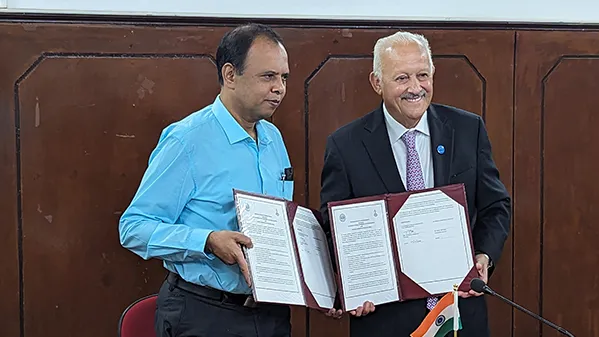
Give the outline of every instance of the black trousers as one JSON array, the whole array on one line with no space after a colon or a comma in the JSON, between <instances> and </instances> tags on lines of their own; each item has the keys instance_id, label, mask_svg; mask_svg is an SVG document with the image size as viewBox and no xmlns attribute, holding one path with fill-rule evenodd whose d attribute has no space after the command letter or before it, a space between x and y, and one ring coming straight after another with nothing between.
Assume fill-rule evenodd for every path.
<instances>
[{"instance_id":1,"label":"black trousers","mask_svg":"<svg viewBox=\"0 0 599 337\"><path fill-rule=\"evenodd\" d=\"M426 299L402 302L398 302L377 306L375 312L363 317L350 317L350 337L409 337L412 332L418 327L428 312L426 308ZM458 303L462 322L462 330L458 331L458 337L489 337L490 333L488 325L487 308L485 298L482 296L465 299L460 298ZM452 331L447 337L453 337Z\"/></svg>"},{"instance_id":2,"label":"black trousers","mask_svg":"<svg viewBox=\"0 0 599 337\"><path fill-rule=\"evenodd\" d=\"M284 337L291 337L290 310L288 306L269 304L260 304L254 308L245 307L238 304L234 304L200 296L170 285L166 280L158 293L155 327L157 337Z\"/></svg>"}]
</instances>

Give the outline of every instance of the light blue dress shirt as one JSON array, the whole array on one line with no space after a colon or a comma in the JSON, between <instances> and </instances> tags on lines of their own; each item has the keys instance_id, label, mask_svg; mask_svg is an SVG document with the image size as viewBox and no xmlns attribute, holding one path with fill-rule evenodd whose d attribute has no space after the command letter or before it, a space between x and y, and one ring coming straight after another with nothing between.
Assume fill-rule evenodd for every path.
<instances>
[{"instance_id":1,"label":"light blue dress shirt","mask_svg":"<svg viewBox=\"0 0 599 337\"><path fill-rule=\"evenodd\" d=\"M212 231L227 230L238 231L233 195L233 188L292 200L294 182L281 179L285 169L291 166L287 151L280 132L273 124L263 120L256 124L257 142L240 126L217 97L213 104L165 128L149 160L149 164L131 204L122 215L119 226L121 245L145 259L156 258L163 260L165 268L180 275L186 281L234 293L251 294L250 290L237 265L227 265L215 256L204 252L207 237Z\"/></svg>"}]
</instances>

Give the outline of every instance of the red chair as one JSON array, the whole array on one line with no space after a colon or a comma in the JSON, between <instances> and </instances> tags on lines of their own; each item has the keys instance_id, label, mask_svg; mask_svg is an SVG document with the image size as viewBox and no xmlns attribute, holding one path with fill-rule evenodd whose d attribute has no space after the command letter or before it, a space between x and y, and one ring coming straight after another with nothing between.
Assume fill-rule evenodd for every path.
<instances>
[{"instance_id":1,"label":"red chair","mask_svg":"<svg viewBox=\"0 0 599 337\"><path fill-rule=\"evenodd\" d=\"M120 318L118 328L118 337L155 337L154 322L155 318L157 294L153 294L136 300L125 309Z\"/></svg>"}]
</instances>

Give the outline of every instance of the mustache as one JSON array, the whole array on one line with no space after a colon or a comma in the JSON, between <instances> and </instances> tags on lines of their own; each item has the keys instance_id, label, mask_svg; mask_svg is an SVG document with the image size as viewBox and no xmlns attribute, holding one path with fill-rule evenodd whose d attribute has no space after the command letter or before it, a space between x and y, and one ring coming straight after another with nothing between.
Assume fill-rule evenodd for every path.
<instances>
[{"instance_id":1,"label":"mustache","mask_svg":"<svg viewBox=\"0 0 599 337\"><path fill-rule=\"evenodd\" d=\"M425 96L426 94L426 90L422 89L419 93L415 94L411 93L408 92L401 95L400 98L403 99L417 99Z\"/></svg>"}]
</instances>

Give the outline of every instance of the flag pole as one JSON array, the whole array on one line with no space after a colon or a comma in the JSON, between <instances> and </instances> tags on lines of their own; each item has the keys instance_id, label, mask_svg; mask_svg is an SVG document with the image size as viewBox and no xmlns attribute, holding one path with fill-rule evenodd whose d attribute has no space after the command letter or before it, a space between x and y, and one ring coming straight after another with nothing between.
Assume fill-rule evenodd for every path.
<instances>
[{"instance_id":1,"label":"flag pole","mask_svg":"<svg viewBox=\"0 0 599 337\"><path fill-rule=\"evenodd\" d=\"M458 326L455 321L455 320L459 320L458 315L455 314L459 311L457 310L458 304L458 298L457 294L458 290L458 285L456 284L453 285L454 305L454 329L454 337L457 337L457 330L459 329L455 328Z\"/></svg>"}]
</instances>

